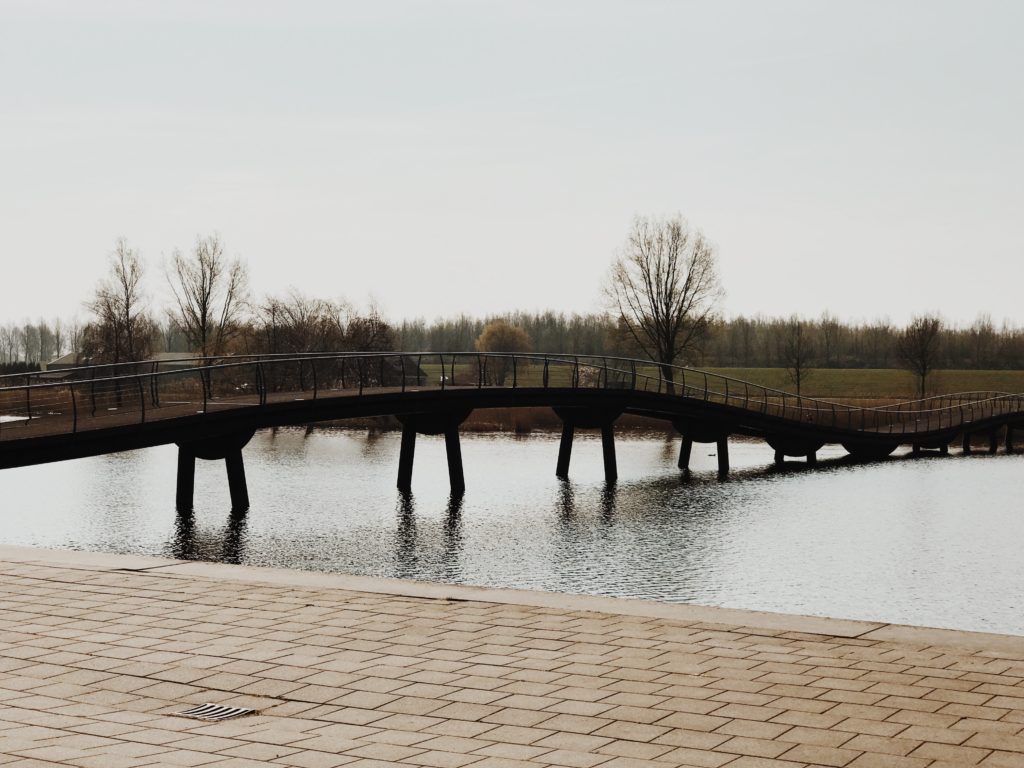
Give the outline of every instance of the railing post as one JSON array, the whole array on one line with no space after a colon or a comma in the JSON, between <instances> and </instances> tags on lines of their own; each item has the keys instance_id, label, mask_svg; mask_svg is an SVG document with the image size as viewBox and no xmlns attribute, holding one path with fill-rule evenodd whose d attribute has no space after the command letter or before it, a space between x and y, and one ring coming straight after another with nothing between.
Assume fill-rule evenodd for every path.
<instances>
[{"instance_id":1,"label":"railing post","mask_svg":"<svg viewBox=\"0 0 1024 768\"><path fill-rule=\"evenodd\" d=\"M483 385L483 373L484 369L483 356L478 354L477 356L478 370L478 389L481 389Z\"/></svg>"},{"instance_id":2,"label":"railing post","mask_svg":"<svg viewBox=\"0 0 1024 768\"><path fill-rule=\"evenodd\" d=\"M141 423L145 423L146 408L145 403L145 392L141 378L137 376L136 381L139 394L141 410Z\"/></svg>"},{"instance_id":3,"label":"railing post","mask_svg":"<svg viewBox=\"0 0 1024 768\"><path fill-rule=\"evenodd\" d=\"M548 388L549 382L549 358L545 357L544 362L542 378L543 388Z\"/></svg>"},{"instance_id":4,"label":"railing post","mask_svg":"<svg viewBox=\"0 0 1024 768\"><path fill-rule=\"evenodd\" d=\"M637 372L636 371L636 364L635 360L630 360L631 370L631 389L634 390L636 389Z\"/></svg>"},{"instance_id":5,"label":"railing post","mask_svg":"<svg viewBox=\"0 0 1024 768\"><path fill-rule=\"evenodd\" d=\"M31 380L30 376L26 375L25 378L26 410L26 413L30 421L32 417L31 406L31 396L30 392Z\"/></svg>"},{"instance_id":6,"label":"railing post","mask_svg":"<svg viewBox=\"0 0 1024 768\"><path fill-rule=\"evenodd\" d=\"M73 413L73 427L72 432L77 433L77 425L78 413L74 382L69 385L69 389L71 394Z\"/></svg>"},{"instance_id":7,"label":"railing post","mask_svg":"<svg viewBox=\"0 0 1024 768\"><path fill-rule=\"evenodd\" d=\"M512 357L513 369L513 389L517 389L517 357L514 353Z\"/></svg>"},{"instance_id":8,"label":"railing post","mask_svg":"<svg viewBox=\"0 0 1024 768\"><path fill-rule=\"evenodd\" d=\"M317 373L316 362L315 358L311 358L311 371L313 379L313 399L316 400L318 396L318 378ZM403 392L404 390L404 375L403 377Z\"/></svg>"},{"instance_id":9,"label":"railing post","mask_svg":"<svg viewBox=\"0 0 1024 768\"><path fill-rule=\"evenodd\" d=\"M445 390L446 378L446 374L444 361L443 354L439 354L440 366L440 386L442 391Z\"/></svg>"},{"instance_id":10,"label":"railing post","mask_svg":"<svg viewBox=\"0 0 1024 768\"><path fill-rule=\"evenodd\" d=\"M204 416L207 412L208 405L207 398L208 400L207 385L205 374L205 369L200 368L199 371L200 382L203 394L203 410Z\"/></svg>"},{"instance_id":11,"label":"railing post","mask_svg":"<svg viewBox=\"0 0 1024 768\"><path fill-rule=\"evenodd\" d=\"M406 387L406 380L405 359L405 355L400 355L401 371L401 390L404 394Z\"/></svg>"},{"instance_id":12,"label":"railing post","mask_svg":"<svg viewBox=\"0 0 1024 768\"><path fill-rule=\"evenodd\" d=\"M151 404L155 407L159 407L159 398L158 385L159 381L156 374L157 374L159 364L154 362L151 366L150 373L150 388Z\"/></svg>"}]
</instances>

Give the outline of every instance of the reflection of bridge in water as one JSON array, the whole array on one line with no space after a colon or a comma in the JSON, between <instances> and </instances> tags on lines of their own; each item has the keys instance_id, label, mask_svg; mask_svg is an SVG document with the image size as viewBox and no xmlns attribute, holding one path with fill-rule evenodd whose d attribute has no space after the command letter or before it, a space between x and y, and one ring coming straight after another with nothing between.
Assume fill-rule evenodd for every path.
<instances>
[{"instance_id":1,"label":"reflection of bridge in water","mask_svg":"<svg viewBox=\"0 0 1024 768\"><path fill-rule=\"evenodd\" d=\"M465 489L458 426L477 408L551 407L564 424L555 472L567 477L575 429L601 430L606 480L617 479L613 423L624 412L669 421L683 436L678 466L687 470L692 443L716 443L720 475L729 472L728 436L758 436L774 447L777 463L791 455L813 462L823 444L840 444L856 458L884 458L901 445L945 451L958 438L968 452L972 435L985 435L993 453L1004 433L1006 449L1012 451L1014 426L1024 423L1024 395L987 392L952 394L878 407L861 407L808 398L696 369L658 366L648 361L563 355L357 353L239 357L187 361L190 367L144 362L0 377L0 469L173 443L178 444L177 508L192 509L195 458L225 460L233 508L243 510L249 505L241 450L258 428L393 414L403 424L397 486L410 489L417 434L444 435L453 493Z\"/></svg>"}]
</instances>

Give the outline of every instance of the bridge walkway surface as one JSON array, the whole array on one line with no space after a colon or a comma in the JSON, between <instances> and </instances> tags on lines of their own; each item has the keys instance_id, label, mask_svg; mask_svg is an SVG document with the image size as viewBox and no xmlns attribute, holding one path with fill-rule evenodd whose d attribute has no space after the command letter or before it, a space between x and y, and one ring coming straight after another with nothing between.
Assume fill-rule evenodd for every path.
<instances>
[{"instance_id":1,"label":"bridge walkway surface","mask_svg":"<svg viewBox=\"0 0 1024 768\"><path fill-rule=\"evenodd\" d=\"M985 435L993 453L1001 440L1012 451L1014 430L1024 423L1024 395L992 392L958 393L876 407L866 407L814 399L699 370L628 359L553 355L365 353L238 357L168 363L134 363L0 377L0 468L49 462L171 443L179 445L178 505L190 506L194 458L226 460L234 507L248 507L241 450L257 428L375 416L395 416L404 424L397 485L410 489L416 434L444 434L452 489L460 493L464 487L458 426L476 408L551 407L561 417L564 428L555 473L567 476L575 429L601 429L606 480L615 481L614 421L625 412L668 421L682 436L679 467L686 470L693 442L717 443L720 473L728 473L728 437L742 435L767 440L780 463L791 456L813 459L823 444L840 444L857 459L886 457L901 445L945 451L958 438L968 450L974 435Z\"/></svg>"},{"instance_id":2,"label":"bridge walkway surface","mask_svg":"<svg viewBox=\"0 0 1024 768\"><path fill-rule=\"evenodd\" d=\"M432 768L661 768L672 765L723 768L951 768L955 766L1018 768L1024 764L1024 637L1007 636L642 601L399 581L127 556L0 547L0 765L120 768L155 766L427 767ZM175 714L206 703L256 710L254 714L218 722L201 722Z\"/></svg>"}]
</instances>

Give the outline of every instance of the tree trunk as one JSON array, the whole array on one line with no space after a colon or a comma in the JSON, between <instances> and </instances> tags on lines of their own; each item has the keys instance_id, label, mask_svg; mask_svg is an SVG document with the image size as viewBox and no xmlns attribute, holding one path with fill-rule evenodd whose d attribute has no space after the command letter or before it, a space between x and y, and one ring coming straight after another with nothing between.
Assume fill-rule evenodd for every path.
<instances>
[{"instance_id":1,"label":"tree trunk","mask_svg":"<svg viewBox=\"0 0 1024 768\"><path fill-rule=\"evenodd\" d=\"M661 362L660 367L662 372L662 376L665 382L665 390L667 394L675 394L674 379L674 370L671 364L666 362Z\"/></svg>"}]
</instances>

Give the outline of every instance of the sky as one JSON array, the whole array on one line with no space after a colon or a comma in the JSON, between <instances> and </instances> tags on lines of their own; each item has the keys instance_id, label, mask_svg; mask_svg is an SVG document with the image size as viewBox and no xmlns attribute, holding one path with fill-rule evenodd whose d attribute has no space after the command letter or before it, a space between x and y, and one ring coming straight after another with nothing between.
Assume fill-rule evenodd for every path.
<instances>
[{"instance_id":1,"label":"sky","mask_svg":"<svg viewBox=\"0 0 1024 768\"><path fill-rule=\"evenodd\" d=\"M1024 325L1024 4L1015 0L806 2L509 1L346 2L0 0L0 321L81 315L119 236L141 251L147 265L147 291L156 305L169 299L164 267L175 248L187 251L201 235L218 232L230 253L248 262L254 296L288 291L361 303L374 298L392 319L495 314L517 309L587 312L603 310L601 286L635 216L684 216L717 246L726 315L835 315L848 320L886 317L900 323L917 313L937 311L954 323L968 323L981 313Z\"/></svg>"}]
</instances>

